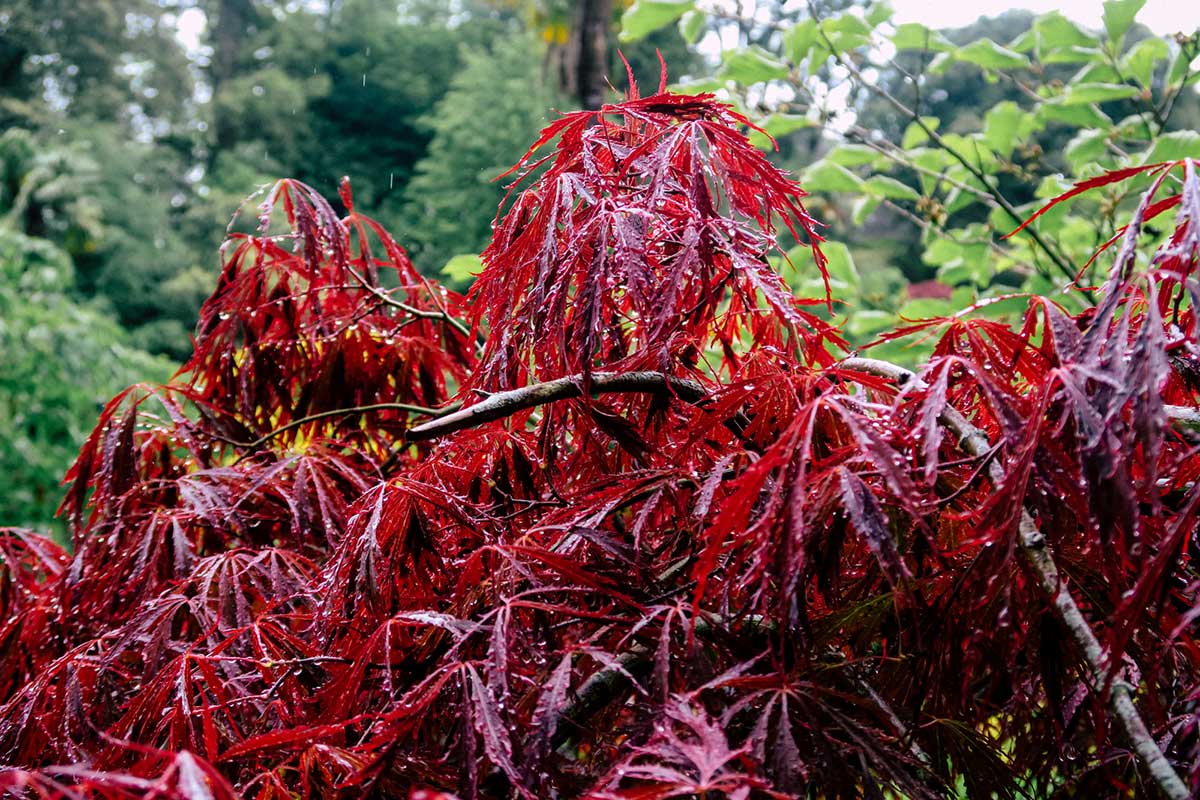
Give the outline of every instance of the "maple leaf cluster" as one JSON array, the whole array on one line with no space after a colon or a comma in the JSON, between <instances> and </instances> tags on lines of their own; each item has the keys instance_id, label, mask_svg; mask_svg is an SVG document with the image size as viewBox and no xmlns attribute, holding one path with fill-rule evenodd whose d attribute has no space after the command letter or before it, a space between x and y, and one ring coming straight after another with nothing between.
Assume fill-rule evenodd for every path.
<instances>
[{"instance_id":1,"label":"maple leaf cluster","mask_svg":"<svg viewBox=\"0 0 1200 800\"><path fill-rule=\"evenodd\" d=\"M716 798L1089 795L1156 791L1162 769L1199 787L1200 573L1191 560L1200 505L1197 435L1200 179L1191 160L1099 176L1069 194L1129 179L1153 181L1129 226L1111 243L1112 269L1093 309L1076 317L1036 296L1016 326L968 314L914 324L939 342L918 374L850 353L838 330L773 272L782 232L812 247L813 269L824 272L819 233L798 187L743 138L748 121L712 97L660 92L554 122L517 168L527 187L505 205L477 283L464 298L422 277L383 227L357 213L347 185L342 216L313 188L285 179L264 194L257 233L230 234L218 287L201 311L193 356L166 386L135 386L110 402L67 477L72 550L15 528L0 534L0 793L22 798ZM1178 226L1164 244L1145 252L1141 223L1173 212ZM1135 716L1150 744L1129 734Z\"/></svg>"}]
</instances>

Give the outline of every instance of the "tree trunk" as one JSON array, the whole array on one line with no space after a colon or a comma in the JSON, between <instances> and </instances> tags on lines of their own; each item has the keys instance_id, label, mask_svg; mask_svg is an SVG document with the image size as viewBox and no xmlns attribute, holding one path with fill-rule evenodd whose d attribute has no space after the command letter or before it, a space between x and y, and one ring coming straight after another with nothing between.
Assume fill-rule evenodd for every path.
<instances>
[{"instance_id":1,"label":"tree trunk","mask_svg":"<svg viewBox=\"0 0 1200 800\"><path fill-rule=\"evenodd\" d=\"M576 9L576 19L571 42L572 53L570 78L572 91L582 108L593 109L599 108L604 102L608 79L607 72L609 61L609 43L612 15L612 0L579 0Z\"/></svg>"},{"instance_id":2,"label":"tree trunk","mask_svg":"<svg viewBox=\"0 0 1200 800\"><path fill-rule=\"evenodd\" d=\"M253 0L217 0L208 7L215 10L215 23L211 10L209 16L213 53L208 72L214 98L211 124L213 140L208 161L210 170L217 153L233 145L235 138L231 129L216 113L216 96L223 85L237 75L239 57L247 36L247 32L255 20L255 10Z\"/></svg>"}]
</instances>

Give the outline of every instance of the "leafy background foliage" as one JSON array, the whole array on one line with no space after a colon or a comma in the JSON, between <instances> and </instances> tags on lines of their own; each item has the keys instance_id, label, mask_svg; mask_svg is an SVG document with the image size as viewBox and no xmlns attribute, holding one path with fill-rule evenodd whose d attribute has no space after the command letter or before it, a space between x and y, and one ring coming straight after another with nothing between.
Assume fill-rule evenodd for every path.
<instances>
[{"instance_id":1,"label":"leafy background foliage","mask_svg":"<svg viewBox=\"0 0 1200 800\"><path fill-rule=\"evenodd\" d=\"M1056 12L1037 17L1018 11L957 31L935 31L917 22L895 23L885 5L822 10L818 5L790 12L770 4L740 17L715 3L638 3L626 13L632 31L647 32L677 22L682 35L695 40L707 31L723 33L724 49L716 73L678 88L728 91L768 132L795 137L821 130L793 150L784 140L781 158L820 199L813 206L850 250L840 259L844 326L851 339L862 344L908 320L951 314L981 302L980 315L1013 321L1023 305L1001 301L1014 292L1048 295L1078 311L1089 305L1090 294L1059 290L1072 285L1093 286L1103 275L1094 265L1080 272L1100 244L1112 238L1148 183L1137 179L1056 208L1017 236L1008 236L1032 212L1075 182L1115 169L1196 155L1200 115L1194 88L1199 44L1195 36L1155 37L1135 24L1141 0L1105 2L1104 31L1090 32ZM896 341L878 352L906 363L916 363L931 352L928 343ZM796 275L795 289L811 294L815 287Z\"/></svg>"},{"instance_id":2,"label":"leafy background foliage","mask_svg":"<svg viewBox=\"0 0 1200 800\"><path fill-rule=\"evenodd\" d=\"M986 38L893 24L886 9L821 7L749 17L684 1L615 4L631 54L624 102L555 117L531 148L471 147L474 129L527 140L541 94L516 92L538 66L496 32L539 31L557 71L568 69L573 32L556 4L473 6L451 25L437 5L412 4L402 24L381 4L345 2L327 15L229 0L207 8L213 50L182 66L204 70L207 102L163 77L181 62L155 57L126 75L105 55L65 44L34 15L6 15L2 24L59 56L10 47L4 152L3 328L22 357L0 368L0 410L13 431L3 459L28 474L13 495L13 521L39 523L54 502L55 465L116 385L144 379L108 400L70 468L60 513L69 543L16 527L0 530L0 787L15 797L533 797L1186 796L1200 787L1195 716L1197 328L1200 191L1192 132L1195 38L1150 38L1134 26L1138 3L1109 2L1100 37L1058 16L1009 17ZM713 73L640 97L633 77L648 72L638 36L694 42L713 33L730 46ZM80 66L111 72L129 119L96 124ZM512 71L512 90L477 120L458 116L459 102L494 85L488 65ZM188 352L154 345L210 287ZM129 52L162 47L166 7L145 5ZM437 83L399 81L405 51L447 68ZM291 164L300 178L266 183L225 227L240 187ZM79 19L83 40L121 28L114 3ZM209 274L189 246L225 230L218 273ZM375 216L421 226L412 258ZM359 192L321 175L341 163L363 166ZM510 188L467 179L515 160ZM133 346L179 353L183 366L163 384L166 365ZM982 114L955 113L950 97L986 97ZM479 228L441 226L479 204ZM136 133L138 158L121 159L121 131ZM884 231L892 242L866 248L855 230ZM465 295L429 278L448 254L447 276ZM374 151L398 165L384 182ZM150 280L119 266L145 259ZM445 34L405 49L425 27ZM86 137L54 123L92 124Z\"/></svg>"}]
</instances>

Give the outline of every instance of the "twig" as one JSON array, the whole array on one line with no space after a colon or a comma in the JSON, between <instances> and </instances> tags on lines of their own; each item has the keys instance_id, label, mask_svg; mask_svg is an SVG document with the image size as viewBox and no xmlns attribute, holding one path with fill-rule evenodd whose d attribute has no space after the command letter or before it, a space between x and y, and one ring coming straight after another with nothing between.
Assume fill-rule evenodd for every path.
<instances>
[{"instance_id":1,"label":"twig","mask_svg":"<svg viewBox=\"0 0 1200 800\"><path fill-rule=\"evenodd\" d=\"M250 442L239 442L227 439L222 439L225 443L253 452L276 437L314 421L334 417L347 416L387 410L396 410L428 416L433 416L455 410L458 406L454 405L442 409L432 408L407 403L389 402L329 410L302 417L269 432Z\"/></svg>"},{"instance_id":2,"label":"twig","mask_svg":"<svg viewBox=\"0 0 1200 800\"><path fill-rule=\"evenodd\" d=\"M1042 588L1049 597L1060 619L1083 654L1096 681L1102 685L1107 682L1110 667L1108 656L1063 581L1045 539L1028 510L1023 507L1019 524L1019 540L1021 551L1037 575ZM1192 795L1151 735L1133 702L1130 686L1122 682L1113 682L1109 698L1110 708L1146 769L1165 796L1174 800L1185 800ZM990 452L991 445L986 436L955 409L947 407L939 418L959 439L961 445L971 454L982 457ZM917 379L915 373L897 365L874 359L856 357L839 361L839 368L886 378L902 385ZM1004 478L1000 466L994 460L988 468L994 484ZM1189 424L1200 422L1195 413L1186 408Z\"/></svg>"},{"instance_id":3,"label":"twig","mask_svg":"<svg viewBox=\"0 0 1200 800\"><path fill-rule=\"evenodd\" d=\"M387 305L401 310L415 317L431 319L440 319L444 321L464 336L470 336L470 328L462 321L450 315L448 311L440 306L437 311L424 310L395 299L388 293L371 283L352 267L348 266L348 270L358 283L375 297L379 301ZM425 286L436 304L436 298L432 289L422 276Z\"/></svg>"}]
</instances>

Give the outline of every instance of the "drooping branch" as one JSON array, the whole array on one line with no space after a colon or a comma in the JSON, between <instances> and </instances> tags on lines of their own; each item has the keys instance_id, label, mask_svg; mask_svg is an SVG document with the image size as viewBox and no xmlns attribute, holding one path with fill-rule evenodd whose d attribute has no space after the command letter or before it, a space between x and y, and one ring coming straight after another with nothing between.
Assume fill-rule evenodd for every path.
<instances>
[{"instance_id":1,"label":"drooping branch","mask_svg":"<svg viewBox=\"0 0 1200 800\"><path fill-rule=\"evenodd\" d=\"M406 439L411 442L427 440L510 416L520 411L560 400L580 397L583 393L583 381L581 375L573 375L491 395L480 402L418 425L408 431ZM697 381L664 375L658 372L642 371L626 373L597 372L591 375L591 390L593 394L630 393L670 394L694 405L708 396L705 390Z\"/></svg>"},{"instance_id":2,"label":"drooping branch","mask_svg":"<svg viewBox=\"0 0 1200 800\"><path fill-rule=\"evenodd\" d=\"M252 453L279 436L315 421L337 417L343 417L389 410L402 411L427 416L432 416L442 412L441 410L408 403L388 402L328 410L299 418L270 431L256 439L249 442L240 442L235 440L220 438L221 441Z\"/></svg>"},{"instance_id":3,"label":"drooping branch","mask_svg":"<svg viewBox=\"0 0 1200 800\"><path fill-rule=\"evenodd\" d=\"M1086 660L1096 682L1101 685L1108 682L1110 668L1109 657L1063 581L1051 552L1046 548L1045 537L1026 508L1022 508L1019 526L1019 541L1023 555L1036 574L1042 588L1048 596L1057 614ZM1109 706L1131 744L1152 778L1166 797L1176 800L1186 800L1191 794L1150 733L1133 702L1130 686L1122 682L1114 682L1109 696ZM957 410L949 406L941 413L941 422L956 435L965 450L978 457L985 457L992 449L987 437ZM886 361L856 357L839 362L839 368L885 378L902 385L919 378L911 371ZM993 460L989 465L989 475L995 484L1003 478L1000 466ZM1187 424L1195 424L1195 413L1189 409L1167 408L1188 413L1179 415Z\"/></svg>"}]
</instances>

